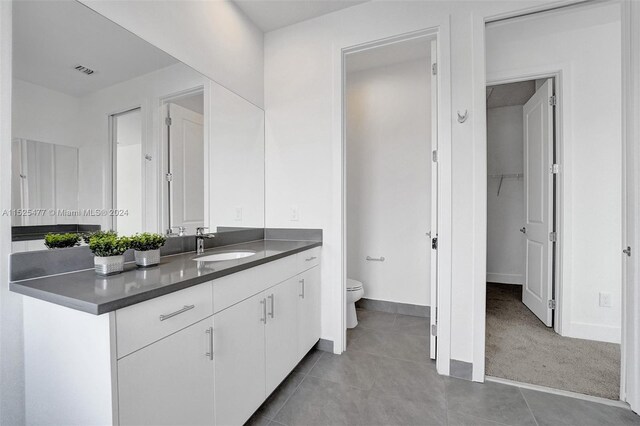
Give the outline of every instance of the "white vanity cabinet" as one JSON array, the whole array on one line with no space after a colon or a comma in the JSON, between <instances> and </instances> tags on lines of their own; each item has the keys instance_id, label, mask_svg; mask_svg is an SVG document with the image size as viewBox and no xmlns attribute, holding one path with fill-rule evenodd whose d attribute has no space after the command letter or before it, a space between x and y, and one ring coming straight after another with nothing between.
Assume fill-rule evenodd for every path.
<instances>
[{"instance_id":1,"label":"white vanity cabinet","mask_svg":"<svg viewBox=\"0 0 640 426\"><path fill-rule=\"evenodd\" d=\"M28 424L103 425L206 425L229 426L244 424L320 338L320 249L315 248L101 315L93 315L28 297L24 301L25 339L26 405Z\"/></svg>"},{"instance_id":2,"label":"white vanity cabinet","mask_svg":"<svg viewBox=\"0 0 640 426\"><path fill-rule=\"evenodd\" d=\"M121 425L214 425L214 365L212 353L212 345L213 318L210 317L135 352L118 361L118 392L119 420Z\"/></svg>"}]
</instances>

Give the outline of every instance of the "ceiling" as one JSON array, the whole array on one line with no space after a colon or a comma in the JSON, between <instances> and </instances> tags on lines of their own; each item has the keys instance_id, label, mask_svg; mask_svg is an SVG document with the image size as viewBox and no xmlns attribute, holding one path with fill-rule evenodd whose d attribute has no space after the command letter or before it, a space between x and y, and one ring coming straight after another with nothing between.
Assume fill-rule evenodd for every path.
<instances>
[{"instance_id":1,"label":"ceiling","mask_svg":"<svg viewBox=\"0 0 640 426\"><path fill-rule=\"evenodd\" d=\"M486 88L487 108L494 108L508 106L516 106L523 105L532 97L535 92L535 80L527 81L491 86Z\"/></svg>"},{"instance_id":2,"label":"ceiling","mask_svg":"<svg viewBox=\"0 0 640 426\"><path fill-rule=\"evenodd\" d=\"M426 59L430 59L431 39L427 37L420 37L412 39L385 45L369 49L347 55L346 68L347 73L362 71L368 69L376 68L413 60Z\"/></svg>"},{"instance_id":3,"label":"ceiling","mask_svg":"<svg viewBox=\"0 0 640 426\"><path fill-rule=\"evenodd\" d=\"M15 1L13 7L13 31L14 77L26 81L74 96L82 96L95 91L165 67L178 62L174 58L141 39L78 2L68 1ZM91 75L86 75L74 69L78 65L82 65L96 71Z\"/></svg>"},{"instance_id":4,"label":"ceiling","mask_svg":"<svg viewBox=\"0 0 640 426\"><path fill-rule=\"evenodd\" d=\"M306 20L359 4L369 0L233 0L239 7L262 31L267 32L291 25Z\"/></svg>"}]
</instances>

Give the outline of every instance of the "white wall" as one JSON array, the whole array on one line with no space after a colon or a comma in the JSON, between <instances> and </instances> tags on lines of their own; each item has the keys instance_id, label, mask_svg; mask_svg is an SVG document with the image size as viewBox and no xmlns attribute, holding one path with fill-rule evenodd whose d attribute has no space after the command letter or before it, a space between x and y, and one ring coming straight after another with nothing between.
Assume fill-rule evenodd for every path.
<instances>
[{"instance_id":1,"label":"white wall","mask_svg":"<svg viewBox=\"0 0 640 426\"><path fill-rule=\"evenodd\" d=\"M519 230L524 224L524 182L522 178L505 178L500 187L500 178L488 178L487 183L487 281L511 284L524 284L525 237ZM487 175L508 174L523 174L523 106L506 106L487 109Z\"/></svg>"},{"instance_id":2,"label":"white wall","mask_svg":"<svg viewBox=\"0 0 640 426\"><path fill-rule=\"evenodd\" d=\"M240 10L231 0L213 1L132 0L128 1L96 0L81 0L86 5L222 85L261 107L263 103L264 88L263 83L263 34Z\"/></svg>"},{"instance_id":3,"label":"white wall","mask_svg":"<svg viewBox=\"0 0 640 426\"><path fill-rule=\"evenodd\" d=\"M76 97L72 96L18 79L13 79L13 86L12 138L17 138L68 146L80 146L81 142L78 136L79 123L78 118L80 111L80 100Z\"/></svg>"},{"instance_id":4,"label":"white wall","mask_svg":"<svg viewBox=\"0 0 640 426\"><path fill-rule=\"evenodd\" d=\"M347 275L365 284L365 298L428 306L430 293L430 239L424 234L430 230L431 188L431 135L430 60L416 60L347 74L346 102L347 214ZM376 257L385 256L385 262L366 261L367 256Z\"/></svg>"},{"instance_id":5,"label":"white wall","mask_svg":"<svg viewBox=\"0 0 640 426\"><path fill-rule=\"evenodd\" d=\"M622 197L621 80L621 40L620 5L615 3L594 5L579 11L569 11L552 15L494 24L487 27L487 76L490 81L531 70L560 71L562 83L559 94L561 121L561 141L560 162L562 169L560 225L561 274L561 335L620 343L622 270ZM599 307L599 291L612 294L612 307Z\"/></svg>"}]
</instances>

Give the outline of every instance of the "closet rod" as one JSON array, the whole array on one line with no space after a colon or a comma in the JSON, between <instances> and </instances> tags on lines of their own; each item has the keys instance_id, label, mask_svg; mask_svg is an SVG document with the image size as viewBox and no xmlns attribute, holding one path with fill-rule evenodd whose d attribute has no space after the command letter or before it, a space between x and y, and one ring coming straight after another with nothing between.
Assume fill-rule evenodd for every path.
<instances>
[{"instance_id":1,"label":"closet rod","mask_svg":"<svg viewBox=\"0 0 640 426\"><path fill-rule=\"evenodd\" d=\"M502 179L509 178L523 178L523 174L521 173L518 173L514 174L496 174L488 175L488 178L498 178Z\"/></svg>"}]
</instances>

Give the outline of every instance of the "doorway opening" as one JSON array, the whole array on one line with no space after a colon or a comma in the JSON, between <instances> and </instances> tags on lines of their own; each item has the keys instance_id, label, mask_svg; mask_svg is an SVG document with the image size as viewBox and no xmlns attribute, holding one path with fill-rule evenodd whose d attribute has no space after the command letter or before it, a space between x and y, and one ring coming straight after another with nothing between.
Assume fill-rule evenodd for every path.
<instances>
[{"instance_id":1,"label":"doorway opening","mask_svg":"<svg viewBox=\"0 0 640 426\"><path fill-rule=\"evenodd\" d=\"M344 201L346 288L346 349L422 362L435 358L436 344L431 325L435 325L437 218L437 196L438 170L435 158L437 147L437 60L435 34L422 32L345 51L343 56L344 148L345 197Z\"/></svg>"},{"instance_id":2,"label":"doorway opening","mask_svg":"<svg viewBox=\"0 0 640 426\"><path fill-rule=\"evenodd\" d=\"M122 214L114 215L112 229L123 235L131 235L144 228L144 197L145 199L143 144L142 111L139 107L116 114L110 116L113 153L113 209L124 212Z\"/></svg>"},{"instance_id":3,"label":"doorway opening","mask_svg":"<svg viewBox=\"0 0 640 426\"><path fill-rule=\"evenodd\" d=\"M561 245L566 237L560 219L566 205L561 180L561 141L557 130L561 125L558 110L558 75L486 86L487 116L487 281L486 304L486 371L488 376L610 399L620 399L620 344L612 339L602 339L595 335L577 336L564 326L562 312L582 302L578 289L563 289ZM600 292L599 306L605 308L613 303L611 294ZM584 213L574 212L574 220L590 220ZM600 272L606 275L609 267L603 263ZM604 222L603 227L613 232L614 228ZM575 163L587 160L575 157ZM603 208L594 204L594 210Z\"/></svg>"},{"instance_id":4,"label":"doorway opening","mask_svg":"<svg viewBox=\"0 0 640 426\"><path fill-rule=\"evenodd\" d=\"M208 198L205 190L208 177L204 128L204 91L200 88L163 100L163 137L164 187L163 194L164 204L162 208L163 224L167 234L195 235L197 228L205 226L207 212L205 208Z\"/></svg>"}]
</instances>

